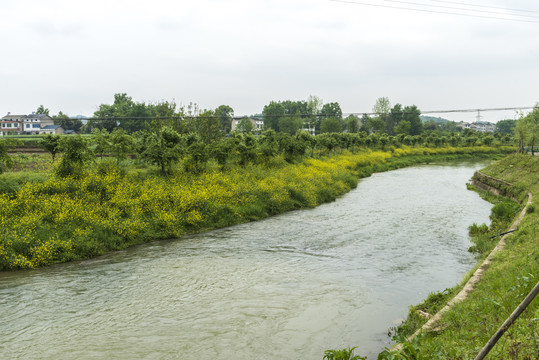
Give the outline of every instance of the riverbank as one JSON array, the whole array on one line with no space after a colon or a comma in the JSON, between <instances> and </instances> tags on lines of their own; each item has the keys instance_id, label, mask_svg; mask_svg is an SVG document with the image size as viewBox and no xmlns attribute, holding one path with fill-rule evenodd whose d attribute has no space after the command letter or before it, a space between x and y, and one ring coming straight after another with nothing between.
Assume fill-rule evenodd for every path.
<instances>
[{"instance_id":1,"label":"riverbank","mask_svg":"<svg viewBox=\"0 0 539 360\"><path fill-rule=\"evenodd\" d=\"M537 211L538 201L536 196L525 209L525 215L516 231L502 240L504 247L490 258L488 265L484 266L482 279L473 285L473 291L467 293L467 298L459 302L454 302L437 322L435 326L425 330L413 340L404 340L427 322L429 317L440 309L461 290L470 276L466 277L461 285L438 294L431 294L425 302L411 308L407 321L396 330L405 348L412 349L418 354L408 359L473 359L496 331L530 291L539 279L539 215ZM539 159L521 153L508 156L484 169L476 176L482 184L495 188L503 194L524 201L523 193L529 192L539 195ZM536 359L539 352L539 345L537 341L539 310L539 303L536 299L520 317L491 351L491 358L516 359ZM498 203L493 209L491 217L493 221L490 233L486 226L476 226L471 229L481 246L483 256L496 245L499 237L490 237L502 231L499 221L509 213L510 202L489 197ZM381 358L390 354L386 353L381 354Z\"/></svg>"},{"instance_id":2,"label":"riverbank","mask_svg":"<svg viewBox=\"0 0 539 360\"><path fill-rule=\"evenodd\" d=\"M292 164L278 158L268 165L237 166L225 169L214 166L201 173L179 172L171 176L143 175L139 172L127 172L115 167L101 167L81 178L59 178L45 175L10 188L0 196L0 237L0 270L32 268L62 262L95 257L111 251L154 240L179 237L183 235L255 220L302 207L311 207L334 200L357 185L358 178L368 176L374 172L385 171L414 164L447 159L492 156L508 150L483 146L458 148L398 148L391 151L365 151L355 154L346 152L326 158L306 158Z\"/></svg>"}]
</instances>

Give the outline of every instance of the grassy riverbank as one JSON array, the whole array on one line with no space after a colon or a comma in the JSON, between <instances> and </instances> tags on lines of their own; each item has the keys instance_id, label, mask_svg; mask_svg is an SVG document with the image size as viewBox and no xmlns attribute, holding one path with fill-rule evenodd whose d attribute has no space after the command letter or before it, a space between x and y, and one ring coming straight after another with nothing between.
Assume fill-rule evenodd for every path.
<instances>
[{"instance_id":1,"label":"grassy riverbank","mask_svg":"<svg viewBox=\"0 0 539 360\"><path fill-rule=\"evenodd\" d=\"M169 176L160 176L158 172L132 166L128 168L115 166L114 162L101 161L80 178L59 178L42 169L6 174L0 180L0 270L31 268L79 259L91 258L115 250L157 239L176 238L188 233L193 233L259 219L283 212L304 207L313 207L333 200L356 186L359 177L364 177L376 172L407 166L418 163L483 156L493 157L509 148L478 147L410 148L397 148L390 151L365 151L355 154L348 153L322 158L305 158L294 163L287 163L281 155L264 165L235 166L224 168L215 163L209 164L203 172L193 173L178 170Z\"/></svg>"},{"instance_id":2,"label":"grassy riverbank","mask_svg":"<svg viewBox=\"0 0 539 360\"><path fill-rule=\"evenodd\" d=\"M467 299L451 308L443 317L441 322L435 331L423 334L411 343L404 344L416 354L400 358L405 359L473 359L496 331L520 303L539 280L539 158L521 154L506 157L483 170L484 174L509 182L517 189L530 190L535 196L532 205L527 208L527 213L518 230L509 237L505 249L496 255L482 279ZM535 299L528 308L497 344L491 352L488 358L495 359L537 359L539 352L539 299ZM480 258L484 257L495 245L498 238L489 240L490 235L501 232L512 219L508 215L519 209L506 199L485 195L496 204L493 209L491 217L493 224L490 230L485 226L473 226L470 230L476 238L475 248L480 252ZM409 336L425 322L424 313L433 314L440 309L462 288L463 284L453 288L438 294L431 294L425 302L411 308L407 321L396 330L401 337ZM379 358L389 358L390 354L386 353Z\"/></svg>"}]
</instances>

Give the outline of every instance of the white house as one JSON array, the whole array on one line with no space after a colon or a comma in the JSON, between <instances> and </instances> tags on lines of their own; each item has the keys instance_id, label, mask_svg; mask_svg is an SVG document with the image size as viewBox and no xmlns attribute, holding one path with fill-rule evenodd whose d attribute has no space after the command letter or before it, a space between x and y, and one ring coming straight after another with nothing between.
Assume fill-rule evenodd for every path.
<instances>
[{"instance_id":1,"label":"white house","mask_svg":"<svg viewBox=\"0 0 539 360\"><path fill-rule=\"evenodd\" d=\"M9 113L0 120L0 136L4 136L10 134L33 134L50 133L49 130L43 132L42 129L47 126L54 125L54 120L49 115L43 114L37 114L33 113L29 115L12 115Z\"/></svg>"}]
</instances>

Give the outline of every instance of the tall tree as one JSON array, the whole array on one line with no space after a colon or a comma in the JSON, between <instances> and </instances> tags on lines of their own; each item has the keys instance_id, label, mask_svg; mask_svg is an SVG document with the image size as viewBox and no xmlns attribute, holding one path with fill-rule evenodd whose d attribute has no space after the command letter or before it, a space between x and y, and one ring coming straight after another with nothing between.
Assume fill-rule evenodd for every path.
<instances>
[{"instance_id":1,"label":"tall tree","mask_svg":"<svg viewBox=\"0 0 539 360\"><path fill-rule=\"evenodd\" d=\"M373 113L380 116L381 115L387 115L389 112L391 108L391 104L388 97L381 97L376 100L375 106L374 104L373 109Z\"/></svg>"},{"instance_id":2,"label":"tall tree","mask_svg":"<svg viewBox=\"0 0 539 360\"><path fill-rule=\"evenodd\" d=\"M233 109L229 106L227 105L221 105L215 109L215 115L219 121L221 128L221 132L222 130L225 134L230 132L234 113Z\"/></svg>"},{"instance_id":3,"label":"tall tree","mask_svg":"<svg viewBox=\"0 0 539 360\"><path fill-rule=\"evenodd\" d=\"M350 133L355 133L359 131L359 120L357 116L353 115L349 115L345 120L345 122L346 130Z\"/></svg>"},{"instance_id":4,"label":"tall tree","mask_svg":"<svg viewBox=\"0 0 539 360\"><path fill-rule=\"evenodd\" d=\"M143 155L152 162L160 166L162 174L170 173L173 165L175 163L179 160L181 153L181 137L179 133L167 127L163 127L159 132L150 134L147 140L147 147Z\"/></svg>"},{"instance_id":5,"label":"tall tree","mask_svg":"<svg viewBox=\"0 0 539 360\"><path fill-rule=\"evenodd\" d=\"M323 105L323 101L317 96L310 95L307 100L307 110L310 115L307 122L308 127L315 130L315 132L320 132L320 119L321 121L320 115Z\"/></svg>"},{"instance_id":6,"label":"tall tree","mask_svg":"<svg viewBox=\"0 0 539 360\"><path fill-rule=\"evenodd\" d=\"M321 115L324 117L333 117L337 118L342 119L342 111L340 105L336 102L331 102L333 103L328 103L323 105L321 111Z\"/></svg>"},{"instance_id":7,"label":"tall tree","mask_svg":"<svg viewBox=\"0 0 539 360\"><path fill-rule=\"evenodd\" d=\"M267 129L272 129L277 132L279 131L279 127L278 123L279 119L285 116L285 107L279 102L271 101L269 105L264 106L263 113L262 111L263 116L264 126Z\"/></svg>"},{"instance_id":8,"label":"tall tree","mask_svg":"<svg viewBox=\"0 0 539 360\"><path fill-rule=\"evenodd\" d=\"M406 106L403 111L402 120L410 122L410 126L409 133L411 135L420 135L423 131L423 123L420 117L421 112L415 104L411 106Z\"/></svg>"},{"instance_id":9,"label":"tall tree","mask_svg":"<svg viewBox=\"0 0 539 360\"><path fill-rule=\"evenodd\" d=\"M74 136L68 136L60 138L60 151L63 153L59 164L56 170L56 174L61 177L68 177L70 176L79 177L83 175L85 165L92 160L93 156L92 152L89 150L87 140L79 135Z\"/></svg>"},{"instance_id":10,"label":"tall tree","mask_svg":"<svg viewBox=\"0 0 539 360\"><path fill-rule=\"evenodd\" d=\"M205 110L197 114L199 115L190 119L190 128L191 132L198 134L198 135L203 143L208 144L221 138L224 134L221 130L221 124L218 117L215 114L213 110Z\"/></svg>"},{"instance_id":11,"label":"tall tree","mask_svg":"<svg viewBox=\"0 0 539 360\"><path fill-rule=\"evenodd\" d=\"M304 120L301 117L297 116L286 116L288 117L283 117L278 120L278 122L279 128L281 132L285 132L291 135L295 135L297 131L302 129L304 124Z\"/></svg>"},{"instance_id":12,"label":"tall tree","mask_svg":"<svg viewBox=\"0 0 539 360\"><path fill-rule=\"evenodd\" d=\"M133 148L134 143L133 138L129 135L122 129L116 128L110 135L110 147L111 151L115 154L118 166L121 160L126 159L128 154Z\"/></svg>"},{"instance_id":13,"label":"tall tree","mask_svg":"<svg viewBox=\"0 0 539 360\"><path fill-rule=\"evenodd\" d=\"M60 151L60 136L56 134L45 134L41 139L40 143L39 143L41 147L50 153L52 157L52 160L54 163L56 154Z\"/></svg>"},{"instance_id":14,"label":"tall tree","mask_svg":"<svg viewBox=\"0 0 539 360\"><path fill-rule=\"evenodd\" d=\"M516 124L516 120L507 119L505 120L501 120L496 123L495 128L495 132L497 133L508 134L513 135Z\"/></svg>"},{"instance_id":15,"label":"tall tree","mask_svg":"<svg viewBox=\"0 0 539 360\"><path fill-rule=\"evenodd\" d=\"M397 103L390 109L390 113L385 116L384 119L386 123L386 132L391 135L395 135L395 131L394 129L397 124L402 120L403 116L403 108L401 104Z\"/></svg>"},{"instance_id":16,"label":"tall tree","mask_svg":"<svg viewBox=\"0 0 539 360\"><path fill-rule=\"evenodd\" d=\"M96 112L94 112L94 119L91 124L92 127L97 128L104 128L110 132L115 128L119 126L128 132L133 132L144 129L145 122L148 121L151 114L145 103L141 102L135 103L130 96L125 93L118 93L114 95L114 103L111 105L101 104Z\"/></svg>"},{"instance_id":17,"label":"tall tree","mask_svg":"<svg viewBox=\"0 0 539 360\"><path fill-rule=\"evenodd\" d=\"M40 114L49 115L49 109L44 107L43 105L39 105L39 106L36 111L36 114Z\"/></svg>"},{"instance_id":18,"label":"tall tree","mask_svg":"<svg viewBox=\"0 0 539 360\"><path fill-rule=\"evenodd\" d=\"M322 119L321 123L321 127L320 129L321 133L337 133L342 132L342 120L336 117L326 117Z\"/></svg>"}]
</instances>

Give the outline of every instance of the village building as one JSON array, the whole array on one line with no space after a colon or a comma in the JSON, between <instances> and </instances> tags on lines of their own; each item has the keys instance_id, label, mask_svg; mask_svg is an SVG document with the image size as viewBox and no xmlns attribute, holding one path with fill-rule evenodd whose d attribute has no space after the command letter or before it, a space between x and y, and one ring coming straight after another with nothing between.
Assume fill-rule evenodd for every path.
<instances>
[{"instance_id":1,"label":"village building","mask_svg":"<svg viewBox=\"0 0 539 360\"><path fill-rule=\"evenodd\" d=\"M51 133L50 128L44 129L49 126L54 126L54 120L49 115L33 113L29 115L13 115L8 112L0 121L0 136L13 135L29 135Z\"/></svg>"}]
</instances>

